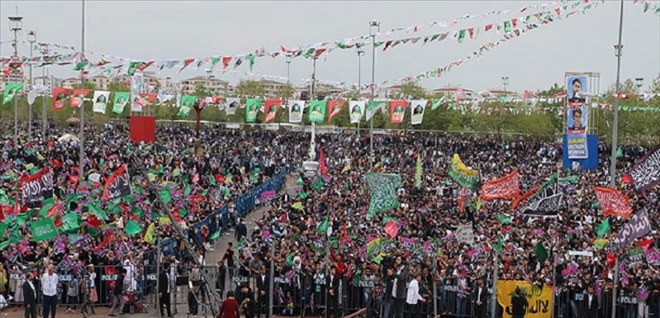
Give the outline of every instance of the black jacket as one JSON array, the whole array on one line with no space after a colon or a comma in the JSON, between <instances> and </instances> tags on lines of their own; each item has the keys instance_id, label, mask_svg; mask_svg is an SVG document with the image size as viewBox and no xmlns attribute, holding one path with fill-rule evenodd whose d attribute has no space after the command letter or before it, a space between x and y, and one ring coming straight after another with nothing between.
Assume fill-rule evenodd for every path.
<instances>
[{"instance_id":1,"label":"black jacket","mask_svg":"<svg viewBox=\"0 0 660 318\"><path fill-rule=\"evenodd\" d=\"M257 294L259 298L266 297L268 296L269 291L270 279L268 275L264 275L262 279L262 274L258 274L257 277ZM264 291L266 295L262 296L260 292L260 291Z\"/></svg>"},{"instance_id":2,"label":"black jacket","mask_svg":"<svg viewBox=\"0 0 660 318\"><path fill-rule=\"evenodd\" d=\"M24 307L27 307L27 305L36 306L37 303L36 298L36 290L33 290L30 286L27 280L23 282L22 288L24 300Z\"/></svg>"},{"instance_id":3,"label":"black jacket","mask_svg":"<svg viewBox=\"0 0 660 318\"><path fill-rule=\"evenodd\" d=\"M124 288L124 276L120 273L117 274L117 279L113 290L113 294L115 295L119 295L123 294Z\"/></svg>"},{"instance_id":4,"label":"black jacket","mask_svg":"<svg viewBox=\"0 0 660 318\"><path fill-rule=\"evenodd\" d=\"M161 271L161 272L159 275L159 293L167 294L168 292L168 286L170 283L167 275L165 272ZM171 292L171 287L170 290Z\"/></svg>"}]
</instances>

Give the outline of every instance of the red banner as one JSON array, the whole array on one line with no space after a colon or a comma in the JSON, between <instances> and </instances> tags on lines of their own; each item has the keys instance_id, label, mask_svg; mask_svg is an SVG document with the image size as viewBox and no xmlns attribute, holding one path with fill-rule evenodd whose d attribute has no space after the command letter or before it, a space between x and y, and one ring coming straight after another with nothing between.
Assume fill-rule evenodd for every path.
<instances>
[{"instance_id":1,"label":"red banner","mask_svg":"<svg viewBox=\"0 0 660 318\"><path fill-rule=\"evenodd\" d=\"M629 199L626 195L622 194L616 189L600 187L593 187L599 204L599 207L605 216L609 216L610 214L614 214L616 216L628 218L632 214L632 209L629 204Z\"/></svg>"},{"instance_id":2,"label":"red banner","mask_svg":"<svg viewBox=\"0 0 660 318\"><path fill-rule=\"evenodd\" d=\"M78 108L83 104L84 98L88 95L89 91L90 90L82 89L74 89L73 92L71 99L71 107L74 108Z\"/></svg>"},{"instance_id":3,"label":"red banner","mask_svg":"<svg viewBox=\"0 0 660 318\"><path fill-rule=\"evenodd\" d=\"M332 100L328 102L329 116L329 121L331 121L334 116L338 115L342 108L343 108L345 101L341 100Z\"/></svg>"},{"instance_id":4,"label":"red banner","mask_svg":"<svg viewBox=\"0 0 660 318\"><path fill-rule=\"evenodd\" d=\"M518 196L520 193L519 177L518 170L516 170L511 173L501 178L485 182L482 187L481 192L481 196L483 200L508 199L512 199Z\"/></svg>"},{"instance_id":5,"label":"red banner","mask_svg":"<svg viewBox=\"0 0 660 318\"><path fill-rule=\"evenodd\" d=\"M515 210L520 203L520 202L525 200L529 198L535 194L541 188L540 186L536 186L521 196L520 196L516 198L512 201L512 208Z\"/></svg>"},{"instance_id":6,"label":"red banner","mask_svg":"<svg viewBox=\"0 0 660 318\"><path fill-rule=\"evenodd\" d=\"M70 94L70 90L66 88L54 88L53 93L53 104L54 110L58 111L62 109L66 100Z\"/></svg>"},{"instance_id":7,"label":"red banner","mask_svg":"<svg viewBox=\"0 0 660 318\"><path fill-rule=\"evenodd\" d=\"M282 101L281 99L267 99L265 102L265 118L264 122L266 123L272 121L276 118L278 108L281 107Z\"/></svg>"},{"instance_id":8,"label":"red banner","mask_svg":"<svg viewBox=\"0 0 660 318\"><path fill-rule=\"evenodd\" d=\"M390 102L390 119L391 123L402 123L405 114L405 110L407 105L407 101L403 100L395 100Z\"/></svg>"}]
</instances>

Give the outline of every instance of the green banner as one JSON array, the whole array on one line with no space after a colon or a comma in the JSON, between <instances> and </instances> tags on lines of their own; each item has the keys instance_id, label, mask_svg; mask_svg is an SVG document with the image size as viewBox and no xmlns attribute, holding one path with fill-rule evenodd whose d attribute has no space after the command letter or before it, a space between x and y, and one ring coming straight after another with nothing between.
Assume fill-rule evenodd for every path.
<instances>
[{"instance_id":1,"label":"green banner","mask_svg":"<svg viewBox=\"0 0 660 318\"><path fill-rule=\"evenodd\" d=\"M249 123L254 123L256 120L256 118L262 103L262 100L257 98L250 98L246 99L246 122Z\"/></svg>"},{"instance_id":2,"label":"green banner","mask_svg":"<svg viewBox=\"0 0 660 318\"><path fill-rule=\"evenodd\" d=\"M177 115L181 117L186 117L189 115L190 111L194 106L196 100L196 96L190 96L186 95L181 97L181 105L179 111Z\"/></svg>"},{"instance_id":3,"label":"green banner","mask_svg":"<svg viewBox=\"0 0 660 318\"><path fill-rule=\"evenodd\" d=\"M6 85L3 98L3 105L8 103L10 101L21 91L23 87L23 83L13 82L11 82Z\"/></svg>"},{"instance_id":4,"label":"green banner","mask_svg":"<svg viewBox=\"0 0 660 318\"><path fill-rule=\"evenodd\" d=\"M57 235L57 230L52 219L48 218L39 221L33 222L30 225L34 241L38 242L50 240L54 239Z\"/></svg>"},{"instance_id":5,"label":"green banner","mask_svg":"<svg viewBox=\"0 0 660 318\"><path fill-rule=\"evenodd\" d=\"M366 177L366 183L370 193L371 193L371 198L368 211L367 218L368 219L372 218L375 214L377 212L390 209L397 209L400 205L397 195L397 189L402 186L400 174L380 174L368 173Z\"/></svg>"},{"instance_id":6,"label":"green banner","mask_svg":"<svg viewBox=\"0 0 660 318\"><path fill-rule=\"evenodd\" d=\"M310 122L321 123L323 123L325 119L327 107L327 102L325 101L310 101L309 108L309 117Z\"/></svg>"},{"instance_id":7,"label":"green banner","mask_svg":"<svg viewBox=\"0 0 660 318\"><path fill-rule=\"evenodd\" d=\"M117 114L122 114L126 105L130 99L130 93L128 92L115 92L114 95L113 109L112 111Z\"/></svg>"}]
</instances>

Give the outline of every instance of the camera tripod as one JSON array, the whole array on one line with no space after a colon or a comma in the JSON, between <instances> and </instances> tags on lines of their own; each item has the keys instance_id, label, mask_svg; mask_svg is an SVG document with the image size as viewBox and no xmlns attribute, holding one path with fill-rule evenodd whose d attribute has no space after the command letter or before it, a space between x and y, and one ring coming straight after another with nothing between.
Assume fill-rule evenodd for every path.
<instances>
[{"instance_id":1,"label":"camera tripod","mask_svg":"<svg viewBox=\"0 0 660 318\"><path fill-rule=\"evenodd\" d=\"M199 308L201 305L202 313L201 317L207 318L209 314L214 318L216 314L213 304L211 301L209 289L209 285L202 276L199 281L189 281L189 292L188 296L189 298L188 303L191 308L193 304L193 299L190 298L193 297L195 302L195 309L196 313L189 312L187 316L188 318L195 317L199 317ZM193 287L197 287L195 286L199 286L199 290L197 293L193 292Z\"/></svg>"}]
</instances>

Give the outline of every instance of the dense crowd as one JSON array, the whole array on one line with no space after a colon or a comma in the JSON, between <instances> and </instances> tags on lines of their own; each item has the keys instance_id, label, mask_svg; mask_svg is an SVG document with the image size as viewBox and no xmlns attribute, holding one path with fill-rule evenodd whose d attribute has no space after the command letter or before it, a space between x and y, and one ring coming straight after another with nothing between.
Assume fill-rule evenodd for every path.
<instances>
[{"instance_id":1,"label":"dense crowd","mask_svg":"<svg viewBox=\"0 0 660 318\"><path fill-rule=\"evenodd\" d=\"M264 217L249 244L242 244L239 276L261 272L251 264L255 259L267 269L270 260L274 259L276 280L275 303L286 314L291 304L314 311L327 305L331 316L340 316L340 308L352 310L369 306L387 317L402 317L403 310L418 316L433 313L433 285L437 288L438 312L483 317L490 314L494 277L493 267L497 266L500 280L526 281L535 286L555 286L557 309L566 317L581 317L583 307L604 315L611 312L611 295L615 269L607 255L612 250L597 244L596 228L605 218L596 203L593 186L607 186L610 149L604 143L599 146L599 170L561 170L562 150L556 142L531 140L527 138L503 139L497 136L479 137L411 134L403 136L377 136L374 145L375 155L374 172L401 174L403 186L397 190L400 208L381 212L371 219L367 213L370 197L363 178L369 167L369 138L336 134L322 136L317 153L323 148L328 175L320 186L314 178L306 180L300 189L291 189ZM527 218L511 207L511 200L480 201L478 192L466 195L462 188L448 175L453 154L459 154L467 166L480 170L482 182L502 177L518 168L522 194L543 183L559 170L561 180L570 180L559 184L564 196L556 218ZM660 278L653 261L634 262L627 260L625 248L619 256L619 313L641 317L657 311L660 298ZM658 245L658 193L655 189L640 197L619 178L648 150L642 147L624 146L619 153L617 187L629 196L633 212L646 206L653 231L636 241L651 249ZM459 241L453 234L471 221L475 238L474 245ZM602 238L612 240L628 219L609 217L610 229ZM423 173L421 188L415 186L416 157L422 159ZM394 239L384 229L389 220L395 220L399 232ZM549 254L541 263L535 249L540 241ZM492 258L501 237L502 245L495 264ZM275 238L275 256L268 249L270 237ZM584 303L594 298L601 299L601 306ZM373 243L381 244L377 253L371 253ZM329 222L329 231L323 226L326 216ZM586 252L579 255L569 255L569 251ZM300 134L298 142L303 143L306 137ZM577 271L564 272L576 265Z\"/></svg>"},{"instance_id":2,"label":"dense crowd","mask_svg":"<svg viewBox=\"0 0 660 318\"><path fill-rule=\"evenodd\" d=\"M495 136L471 137L412 133L403 136L379 135L374 138L374 163L369 162L369 137L334 133L317 136L317 155L323 151L326 176L301 179L295 186L284 189L284 195L273 201L257 228L245 239L236 242L216 266L230 275L250 277L248 287L237 289L238 302L253 291L257 297L250 312L264 314L271 295L279 314L292 314L304 309L315 313L326 307L337 318L342 312L364 307L388 317L402 317L404 310L418 317L429 314L436 294L439 312L484 317L491 308L495 267L500 280L521 280L537 286L552 286L564 317L577 316L576 310L596 293L601 314L611 311L606 295L612 292L614 273L606 248L597 244L596 228L605 218L596 203L593 186L607 186L610 148L599 145L599 170L560 170L562 148L555 142L520 137L512 139ZM120 227L134 219L144 231L151 223L158 223L156 237L178 236L151 206L156 196L148 191L140 172L131 167L131 158L137 157L148 167L149 177L160 190L167 187L172 199L168 205L180 219L174 219L185 229L263 181L284 166L300 167L308 152L309 135L304 133L239 130L205 129L201 132L202 156L193 155L194 130L182 127L159 127L155 144L132 144L125 129L111 124L100 131L89 128L86 137L85 176L98 174L100 179L87 182L77 181L78 147L76 140L57 141L64 132L51 131L51 138L22 139L15 145L10 137L3 138L0 203L11 216L3 239L11 242L1 252L0 292L20 302L19 280L7 279L20 266L75 265L121 265L137 272L136 265L145 263L141 256L155 248L140 235L130 235ZM82 207L101 199L104 180L122 164L128 164L134 192L131 200L123 200L114 213L108 205L108 216L99 227L86 222L79 231L48 242L31 241L29 222L39 214L16 203L18 176L37 167L51 166L56 198L67 203L63 210L85 216L90 212ZM559 170L561 179L574 180L560 184L564 199L555 218L523 218L508 200L481 201L478 191L466 191L449 176L452 155L458 154L466 165L479 170L482 182L519 170L521 194L543 183ZM658 311L660 278L653 262L631 262L620 255L619 294L635 300L619 305L628 316ZM363 177L373 164L373 172L400 174L403 185L396 191L401 207L368 215L370 196ZM644 248L654 248L658 243L658 190L653 190L640 197L618 176L615 184L629 197L633 211L646 206L653 231L637 242L652 242ZM617 169L624 173L648 150L642 147L623 146ZM473 224L474 245L458 240L454 234L468 224ZM611 228L603 238L613 240L627 219L609 217ZM274 294L270 295L265 279L272 261L275 268ZM421 187L414 184L418 156L422 162ZM541 242L549 254L541 263L535 249ZM94 234L81 244L70 242L72 235ZM393 238L384 228L393 219L398 232ZM198 244L197 256L203 261L208 244ZM569 251L592 252L593 256L569 255ZM18 225L16 213L29 215L25 221ZM580 269L565 276L561 273L573 265ZM11 241L15 231L26 240ZM203 242L208 242L212 233L202 233ZM74 193L85 195L68 201ZM275 241L274 254L270 251L270 243ZM639 290L649 291L643 298Z\"/></svg>"}]
</instances>

